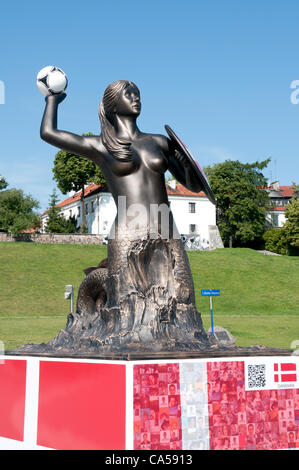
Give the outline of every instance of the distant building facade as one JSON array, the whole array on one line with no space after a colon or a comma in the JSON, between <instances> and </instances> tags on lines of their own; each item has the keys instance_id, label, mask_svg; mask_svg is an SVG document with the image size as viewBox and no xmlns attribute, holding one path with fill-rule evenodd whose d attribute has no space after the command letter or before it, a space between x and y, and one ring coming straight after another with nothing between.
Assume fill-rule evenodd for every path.
<instances>
[{"instance_id":1,"label":"distant building facade","mask_svg":"<svg viewBox=\"0 0 299 470\"><path fill-rule=\"evenodd\" d=\"M203 245L209 245L209 226L216 226L216 208L209 200L203 192L195 194L173 180L166 184L169 202L178 230L181 235L192 236L196 236ZM85 188L84 195L84 208L88 233L100 235L104 237L108 235L116 215L116 205L110 192L103 190L100 185L90 184ZM82 223L81 192L70 194L70 196L56 205L61 208L61 213L66 218L76 216L78 228ZM42 217L42 227L41 231L45 232L47 217L47 212Z\"/></svg>"},{"instance_id":2,"label":"distant building facade","mask_svg":"<svg viewBox=\"0 0 299 470\"><path fill-rule=\"evenodd\" d=\"M293 196L293 190L292 186L280 186L279 182L275 181L265 188L269 196L270 202L268 209L266 213L266 220L268 224L274 227L282 227L286 220L285 213L285 209L286 205L290 202Z\"/></svg>"}]
</instances>

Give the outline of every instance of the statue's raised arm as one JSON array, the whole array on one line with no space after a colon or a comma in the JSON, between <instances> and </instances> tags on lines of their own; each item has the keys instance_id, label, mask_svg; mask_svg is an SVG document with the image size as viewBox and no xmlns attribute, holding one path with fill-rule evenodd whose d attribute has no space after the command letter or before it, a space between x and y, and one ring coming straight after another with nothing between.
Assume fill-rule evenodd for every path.
<instances>
[{"instance_id":1,"label":"statue's raised arm","mask_svg":"<svg viewBox=\"0 0 299 470\"><path fill-rule=\"evenodd\" d=\"M66 93L61 93L57 94L50 94L45 98L46 104L40 130L40 135L43 140L59 148L88 158L91 157L93 148L91 144L90 136L82 136L62 130L57 129L57 122L58 106L66 97Z\"/></svg>"}]
</instances>

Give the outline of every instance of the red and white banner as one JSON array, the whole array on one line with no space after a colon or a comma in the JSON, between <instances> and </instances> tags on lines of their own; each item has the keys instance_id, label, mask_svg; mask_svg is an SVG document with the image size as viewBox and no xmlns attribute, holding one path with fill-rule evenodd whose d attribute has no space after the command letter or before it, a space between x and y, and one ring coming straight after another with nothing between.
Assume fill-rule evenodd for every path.
<instances>
[{"instance_id":1,"label":"red and white banner","mask_svg":"<svg viewBox=\"0 0 299 470\"><path fill-rule=\"evenodd\" d=\"M92 449L115 450L237 450L292 449L299 448L299 357L266 357L169 361L141 361L137 362L9 357L0 356L0 449Z\"/></svg>"},{"instance_id":2,"label":"red and white banner","mask_svg":"<svg viewBox=\"0 0 299 470\"><path fill-rule=\"evenodd\" d=\"M17 448L21 449L48 448L61 450L68 449L126 449L126 368L124 364L106 363L99 361L43 360L38 358L14 359L6 358L0 365L0 448L6 449Z\"/></svg>"}]
</instances>

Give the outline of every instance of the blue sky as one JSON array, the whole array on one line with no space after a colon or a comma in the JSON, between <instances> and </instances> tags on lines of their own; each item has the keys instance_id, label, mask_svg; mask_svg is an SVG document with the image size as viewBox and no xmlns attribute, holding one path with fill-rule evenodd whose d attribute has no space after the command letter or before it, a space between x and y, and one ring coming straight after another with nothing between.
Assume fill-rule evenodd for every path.
<instances>
[{"instance_id":1,"label":"blue sky","mask_svg":"<svg viewBox=\"0 0 299 470\"><path fill-rule=\"evenodd\" d=\"M141 91L142 113L138 121L140 129L146 132L165 133L163 124L169 124L187 145L202 167L229 159L252 162L272 156L272 161L264 173L271 181L278 179L283 186L299 180L299 106L291 102L291 83L299 78L298 46L299 42L299 2L295 0L243 0L198 0L104 1L100 0L33 2L2 2L0 9L0 80L5 84L5 104L0 104L0 172L8 181L11 187L22 188L40 201L41 211L46 209L51 192L56 185L52 178L53 159L57 150L40 139L39 130L45 100L36 87L36 75L45 65L57 65L65 71L69 80L66 99L60 106L59 127L78 133L88 132L99 133L100 129L97 112L98 104L107 85L116 79L129 79L136 83Z\"/></svg>"}]
</instances>

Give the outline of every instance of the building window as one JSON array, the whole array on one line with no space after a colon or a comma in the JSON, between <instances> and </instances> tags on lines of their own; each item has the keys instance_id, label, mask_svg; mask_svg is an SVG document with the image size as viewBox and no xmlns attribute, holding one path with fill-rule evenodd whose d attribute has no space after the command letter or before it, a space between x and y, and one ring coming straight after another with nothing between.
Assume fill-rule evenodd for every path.
<instances>
[{"instance_id":1,"label":"building window","mask_svg":"<svg viewBox=\"0 0 299 470\"><path fill-rule=\"evenodd\" d=\"M94 213L94 201L91 201L91 212Z\"/></svg>"},{"instance_id":2,"label":"building window","mask_svg":"<svg viewBox=\"0 0 299 470\"><path fill-rule=\"evenodd\" d=\"M85 215L89 214L88 213L88 204L89 203L85 204Z\"/></svg>"},{"instance_id":3,"label":"building window","mask_svg":"<svg viewBox=\"0 0 299 470\"><path fill-rule=\"evenodd\" d=\"M271 205L274 207L282 206L284 205L284 201L281 199L271 199Z\"/></svg>"},{"instance_id":4,"label":"building window","mask_svg":"<svg viewBox=\"0 0 299 470\"><path fill-rule=\"evenodd\" d=\"M194 224L190 224L189 227L189 233L195 233L196 231L196 225Z\"/></svg>"},{"instance_id":5,"label":"building window","mask_svg":"<svg viewBox=\"0 0 299 470\"><path fill-rule=\"evenodd\" d=\"M279 218L277 214L271 214L271 222L274 227L278 227L279 225Z\"/></svg>"},{"instance_id":6,"label":"building window","mask_svg":"<svg viewBox=\"0 0 299 470\"><path fill-rule=\"evenodd\" d=\"M69 216L71 219L72 215L72 210L70 208L69 212Z\"/></svg>"},{"instance_id":7,"label":"building window","mask_svg":"<svg viewBox=\"0 0 299 470\"><path fill-rule=\"evenodd\" d=\"M81 209L79 205L78 207L78 217L80 217L81 213Z\"/></svg>"},{"instance_id":8,"label":"building window","mask_svg":"<svg viewBox=\"0 0 299 470\"><path fill-rule=\"evenodd\" d=\"M189 202L189 213L195 213L195 203L193 202Z\"/></svg>"}]
</instances>

